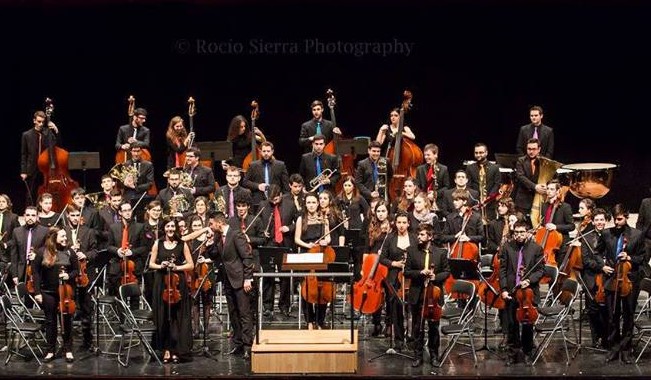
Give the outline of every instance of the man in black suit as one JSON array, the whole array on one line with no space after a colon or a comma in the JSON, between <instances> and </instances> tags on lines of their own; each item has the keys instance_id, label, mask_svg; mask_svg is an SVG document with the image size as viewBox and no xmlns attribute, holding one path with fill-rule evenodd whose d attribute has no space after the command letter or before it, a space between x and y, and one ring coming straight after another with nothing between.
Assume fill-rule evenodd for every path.
<instances>
[{"instance_id":1,"label":"man in black suit","mask_svg":"<svg viewBox=\"0 0 651 380\"><path fill-rule=\"evenodd\" d=\"M568 234L576 228L573 219L571 206L560 199L560 183L556 180L551 180L546 185L547 201L541 206L541 222L539 225L550 231L556 231L562 234L563 238L562 243L563 247L570 239ZM566 250L562 249L557 254L556 261L558 264L562 262Z\"/></svg>"},{"instance_id":2,"label":"man in black suit","mask_svg":"<svg viewBox=\"0 0 651 380\"><path fill-rule=\"evenodd\" d=\"M318 192L328 189L334 192L335 185L340 178L338 158L324 152L325 142L325 137L322 135L316 135L312 142L313 152L303 154L301 160L299 168L299 173L307 184L320 175L328 168L332 171L330 178L322 178L321 185L313 190ZM313 189L308 188L307 191L312 191Z\"/></svg>"},{"instance_id":3,"label":"man in black suit","mask_svg":"<svg viewBox=\"0 0 651 380\"><path fill-rule=\"evenodd\" d=\"M94 280L97 272L95 269L102 270L97 265L97 243L95 231L84 224L80 224L81 214L81 209L75 204L71 204L66 207L66 217L67 223L64 229L68 238L69 245L76 253L77 258L81 263L86 259L86 272L89 282ZM77 306L81 320L82 332L83 339L82 346L83 349L89 349L92 345L92 340L91 325L93 316L92 309L91 297L88 291L88 284L84 285L77 283L78 291L76 292Z\"/></svg>"},{"instance_id":4,"label":"man in black suit","mask_svg":"<svg viewBox=\"0 0 651 380\"><path fill-rule=\"evenodd\" d=\"M132 214L133 212L131 204L124 199L119 208L119 213L121 217L121 222L115 223L110 226L109 235L109 240L107 250L108 254L112 255L108 269L109 295L118 296L118 290L121 283L121 277L125 274L121 267L122 260L133 260L135 265L135 275L137 279L140 279L144 268L148 247L145 237L145 233L144 224L133 221ZM139 308L139 297L131 297L129 306L133 309Z\"/></svg>"},{"instance_id":5,"label":"man in black suit","mask_svg":"<svg viewBox=\"0 0 651 380\"><path fill-rule=\"evenodd\" d=\"M110 196L108 204L99 210L99 215L101 222L101 229L99 230L98 239L101 247L105 247L108 243L110 231L110 226L121 221L121 218L119 212L120 205L123 200L122 193L118 190L115 189L110 192Z\"/></svg>"},{"instance_id":6,"label":"man in black suit","mask_svg":"<svg viewBox=\"0 0 651 380\"><path fill-rule=\"evenodd\" d=\"M330 120L323 119L323 111L324 109L322 101L316 100L311 103L311 110L313 117L312 119L303 123L301 127L299 138L299 145L303 148L305 153L310 152L316 136L321 135L325 137L325 142L324 146L334 139L334 134L342 135L340 129L333 124Z\"/></svg>"},{"instance_id":7,"label":"man in black suit","mask_svg":"<svg viewBox=\"0 0 651 380\"><path fill-rule=\"evenodd\" d=\"M477 204L479 200L479 193L477 190L469 188L467 175L465 171L461 169L456 171L454 179L455 187L450 188L443 190L439 205L440 205L439 210L442 215L445 216L455 211L456 209L453 202L453 194L455 190L466 190L468 194L467 206L473 206Z\"/></svg>"},{"instance_id":8,"label":"man in black suit","mask_svg":"<svg viewBox=\"0 0 651 380\"><path fill-rule=\"evenodd\" d=\"M373 198L382 198L388 201L388 185L392 175L392 167L385 157L381 157L381 144L377 141L371 141L368 146L368 157L358 162L355 174L355 184L358 189L360 194L370 203Z\"/></svg>"},{"instance_id":9,"label":"man in black suit","mask_svg":"<svg viewBox=\"0 0 651 380\"><path fill-rule=\"evenodd\" d=\"M190 211L190 206L195 201L190 189L181 187L181 171L175 168L171 168L168 174L168 186L160 191L157 196L156 199L160 201L164 208L170 215L172 211L177 214L171 216L182 216L182 213ZM173 205L169 202L174 198Z\"/></svg>"},{"instance_id":10,"label":"man in black suit","mask_svg":"<svg viewBox=\"0 0 651 380\"><path fill-rule=\"evenodd\" d=\"M217 201L220 197L224 203L223 209L218 209L215 211L223 213L229 218L234 218L236 215L235 199L238 197L242 197L244 192L251 198L251 194L250 190L240 186L240 182L241 178L240 169L234 166L230 166L227 168L226 179L227 183L226 186L221 186L215 193L215 198Z\"/></svg>"},{"instance_id":11,"label":"man in black suit","mask_svg":"<svg viewBox=\"0 0 651 380\"><path fill-rule=\"evenodd\" d=\"M118 132L115 145L116 150L122 150L129 152L134 145L138 145L143 149L150 149L150 131L148 127L144 126L147 116L147 111L143 108L136 108L130 124L120 126Z\"/></svg>"},{"instance_id":12,"label":"man in black suit","mask_svg":"<svg viewBox=\"0 0 651 380\"><path fill-rule=\"evenodd\" d=\"M133 207L143 197L134 213L141 221L145 206L152 198L149 194L154 184L154 165L149 161L142 159L142 149L139 143L131 143L131 159L127 160L124 165L134 167L137 174L136 178L130 175L125 177L123 185L125 186L123 195L124 199L132 203Z\"/></svg>"},{"instance_id":13,"label":"man in black suit","mask_svg":"<svg viewBox=\"0 0 651 380\"><path fill-rule=\"evenodd\" d=\"M514 295L514 291L519 288L524 289L531 287L534 297L533 304L537 305L540 300L539 288L538 284L543 275L544 269L543 250L533 239L527 239L527 221L516 221L514 225L513 240L504 245L500 255L500 264L499 273L501 296L506 302L506 324L508 328L507 342L508 350L507 365L514 364L523 352L525 362L531 362L533 351L533 323L519 323L516 318L516 311L520 305Z\"/></svg>"},{"instance_id":14,"label":"man in black suit","mask_svg":"<svg viewBox=\"0 0 651 380\"><path fill-rule=\"evenodd\" d=\"M31 253L34 253L44 246L47 233L49 228L38 224L38 212L36 206L29 206L25 208L24 216L25 224L14 229L12 234L11 243L7 245L11 247L11 261L9 271L15 285L21 282L25 282L25 273L27 264L28 256L32 256Z\"/></svg>"},{"instance_id":15,"label":"man in black suit","mask_svg":"<svg viewBox=\"0 0 651 380\"><path fill-rule=\"evenodd\" d=\"M536 139L530 139L527 143L527 151L526 155L519 157L516 162L515 167L515 194L513 197L516 210L527 216L528 220L533 205L534 195L537 193L542 195L546 195L546 188L545 184L537 184L540 170L540 142Z\"/></svg>"},{"instance_id":16,"label":"man in black suit","mask_svg":"<svg viewBox=\"0 0 651 380\"><path fill-rule=\"evenodd\" d=\"M554 137L553 128L543 124L542 125L543 113L542 107L538 106L532 106L529 111L531 123L524 125L520 128L516 146L516 152L523 155L528 153L525 150L528 143L529 139L534 138L539 140L541 148L541 155L547 158L553 158L554 146Z\"/></svg>"},{"instance_id":17,"label":"man in black suit","mask_svg":"<svg viewBox=\"0 0 651 380\"><path fill-rule=\"evenodd\" d=\"M60 137L58 129L54 123L50 121L48 125L44 126L46 115L44 111L36 111L33 116L33 127L22 133L21 142L21 158L20 177L27 185L29 191L26 195L26 206L32 205L36 205L38 187L43 181L43 177L37 166L39 154L49 148L53 147L60 142Z\"/></svg>"},{"instance_id":18,"label":"man in black suit","mask_svg":"<svg viewBox=\"0 0 651 380\"><path fill-rule=\"evenodd\" d=\"M426 191L430 202L435 203L437 210L442 210L444 201L443 196L444 191L450 188L450 179L448 167L438 162L439 147L435 144L431 143L425 146L423 150L425 163L418 166L416 170L416 184L421 191Z\"/></svg>"},{"instance_id":19,"label":"man in black suit","mask_svg":"<svg viewBox=\"0 0 651 380\"><path fill-rule=\"evenodd\" d=\"M268 194L268 189L271 184L275 184L281 188L283 193L289 192L289 177L287 169L284 162L274 158L274 147L271 142L267 141L261 143L261 159L251 162L241 185L250 190L252 195L252 203L254 206L254 212L257 212L257 207L261 201L267 198Z\"/></svg>"},{"instance_id":20,"label":"man in black suit","mask_svg":"<svg viewBox=\"0 0 651 380\"><path fill-rule=\"evenodd\" d=\"M11 259L11 247L13 243L11 239L15 228L20 227L18 216L12 212L12 204L8 195L4 194L0 194L0 261L3 265L2 270L2 274L7 267Z\"/></svg>"},{"instance_id":21,"label":"man in black suit","mask_svg":"<svg viewBox=\"0 0 651 380\"><path fill-rule=\"evenodd\" d=\"M246 237L240 229L230 227L224 214L214 212L210 217L210 228L215 234L218 243L213 245L209 252L209 256L214 260L221 259L225 271L224 290L229 311L229 315L233 331L233 347L228 354L233 355L242 355L246 359L250 359L250 353L253 340L253 317L250 305L250 293L253 288L253 281L254 265L251 247L247 241Z\"/></svg>"},{"instance_id":22,"label":"man in black suit","mask_svg":"<svg viewBox=\"0 0 651 380\"><path fill-rule=\"evenodd\" d=\"M192 180L192 187L188 189L195 198L199 196L204 196L208 198L215 190L215 181L214 174L211 168L201 165L200 162L201 154L199 149L195 147L191 147L186 152L186 160L184 168L184 172L189 173Z\"/></svg>"},{"instance_id":23,"label":"man in black suit","mask_svg":"<svg viewBox=\"0 0 651 380\"><path fill-rule=\"evenodd\" d=\"M480 142L475 144L474 149L474 154L475 162L467 166L465 170L469 181L467 186L479 192L479 199L481 203L487 198L498 193L501 183L501 175L497 164L488 161L488 149L486 144ZM482 221L486 224L497 217L496 210L496 202L489 202L482 210Z\"/></svg>"},{"instance_id":24,"label":"man in black suit","mask_svg":"<svg viewBox=\"0 0 651 380\"><path fill-rule=\"evenodd\" d=\"M443 284L450 274L450 269L447 258L447 250L434 246L433 242L434 236L434 228L428 224L421 224L418 228L418 254L408 256L406 262L404 276L411 280L407 301L411 306L412 316L412 335L414 342L415 359L411 366L416 367L422 365L423 359L424 337L424 322L422 321L425 284L427 280L431 286L439 286L441 293L438 304L441 308L444 303ZM428 319L428 347L430 358L431 366L439 366L438 354L440 343L439 320Z\"/></svg>"},{"instance_id":25,"label":"man in black suit","mask_svg":"<svg viewBox=\"0 0 651 380\"><path fill-rule=\"evenodd\" d=\"M84 189L80 187L72 190L71 194L74 205L82 212L81 216L83 220L83 225L91 229L96 235L101 229L102 223L97 209L93 206L91 202L87 202L86 193ZM63 225L67 224L67 213L64 213L63 218L66 220Z\"/></svg>"}]
</instances>

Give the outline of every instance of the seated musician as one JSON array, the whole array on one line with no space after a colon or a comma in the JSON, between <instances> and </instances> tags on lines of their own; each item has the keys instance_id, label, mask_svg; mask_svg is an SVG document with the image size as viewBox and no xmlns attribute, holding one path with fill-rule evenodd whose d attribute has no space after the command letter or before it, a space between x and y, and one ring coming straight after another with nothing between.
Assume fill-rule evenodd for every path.
<instances>
[{"instance_id":1,"label":"seated musician","mask_svg":"<svg viewBox=\"0 0 651 380\"><path fill-rule=\"evenodd\" d=\"M175 213L173 216L182 216L182 213L187 212L194 201L194 197L189 189L181 187L181 171L174 168L168 172L168 186L160 191L155 199L159 200L168 214Z\"/></svg>"},{"instance_id":2,"label":"seated musician","mask_svg":"<svg viewBox=\"0 0 651 380\"><path fill-rule=\"evenodd\" d=\"M450 274L450 270L445 249L434 246L434 228L429 224L420 224L418 228L418 253L408 257L405 266L405 277L412 279L407 300L411 307L412 315L412 336L414 340L415 359L411 366L417 367L423 364L424 332L424 326L423 315L428 316L428 347L431 366L439 366L438 355L440 343L439 323L440 315L434 317L431 310L425 310L424 301L426 297L425 291L431 294L424 284L429 280L429 286L438 286L440 297L436 301L439 306L444 305L443 283Z\"/></svg>"},{"instance_id":3,"label":"seated musician","mask_svg":"<svg viewBox=\"0 0 651 380\"><path fill-rule=\"evenodd\" d=\"M500 280L501 296L506 302L506 324L508 328L507 344L508 350L507 365L511 365L524 356L524 361L529 364L532 360L533 348L533 324L528 321L520 322L516 319L516 311L520 306L514 293L518 289L524 289L530 287L533 291L533 305L537 305L540 299L538 283L544 273L544 258L542 249L533 239L527 239L527 222L519 220L514 223L513 240L505 244L500 253L500 269L499 276Z\"/></svg>"},{"instance_id":4,"label":"seated musician","mask_svg":"<svg viewBox=\"0 0 651 380\"><path fill-rule=\"evenodd\" d=\"M204 166L200 163L201 155L200 149L196 147L190 147L186 152L186 161L184 167L184 171L189 174L192 179L192 187L188 188L193 196L196 198L202 196L209 198L211 194L213 194L215 190L215 180L212 168Z\"/></svg>"},{"instance_id":5,"label":"seated musician","mask_svg":"<svg viewBox=\"0 0 651 380\"><path fill-rule=\"evenodd\" d=\"M469 194L467 190L455 189L452 193L452 200L454 207L454 211L447 216L441 237L441 242L453 244L456 242L471 242L478 245L484 241L484 233L483 226L480 215L468 206ZM452 251L451 255L455 254Z\"/></svg>"},{"instance_id":6,"label":"seated musician","mask_svg":"<svg viewBox=\"0 0 651 380\"><path fill-rule=\"evenodd\" d=\"M478 203L480 195L478 191L469 187L467 174L464 170L460 169L455 172L454 180L455 186L451 188L442 190L442 198L439 203L440 213L445 216L457 209L455 208L453 201L453 195L455 190L463 190L468 192L468 206L472 206Z\"/></svg>"},{"instance_id":7,"label":"seated musician","mask_svg":"<svg viewBox=\"0 0 651 380\"><path fill-rule=\"evenodd\" d=\"M415 197L421 190L417 187L415 179L411 177L405 179L403 186L403 190L400 196L395 199L391 204L391 212L395 214L400 211L407 213L413 212L413 204Z\"/></svg>"},{"instance_id":8,"label":"seated musician","mask_svg":"<svg viewBox=\"0 0 651 380\"><path fill-rule=\"evenodd\" d=\"M569 240L569 233L576 228L573 219L571 206L562 200L560 191L561 185L557 180L551 180L546 185L546 189L547 201L541 206L541 217L543 218L540 225L550 231L557 231L563 235L562 245L565 245ZM563 260L564 249L560 249L557 253L556 262L560 264Z\"/></svg>"}]
</instances>

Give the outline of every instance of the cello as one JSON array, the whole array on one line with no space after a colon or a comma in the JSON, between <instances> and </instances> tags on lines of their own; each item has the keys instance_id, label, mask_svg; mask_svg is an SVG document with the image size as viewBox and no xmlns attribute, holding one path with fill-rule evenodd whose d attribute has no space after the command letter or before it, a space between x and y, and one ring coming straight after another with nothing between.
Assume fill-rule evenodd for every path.
<instances>
[{"instance_id":1,"label":"cello","mask_svg":"<svg viewBox=\"0 0 651 380\"><path fill-rule=\"evenodd\" d=\"M54 141L46 141L48 148L39 154L38 161L38 167L43 176L44 180L43 184L39 187L38 192L39 196L46 192L52 194L53 211L61 213L66 205L72 202L71 192L80 186L76 181L72 179L68 170L68 160L69 152L56 146L56 137ZM50 120L54 107L51 99L47 97L45 101L46 105L45 110L46 117L44 123L44 128L49 128ZM46 136L52 136L50 130Z\"/></svg>"},{"instance_id":2,"label":"cello","mask_svg":"<svg viewBox=\"0 0 651 380\"><path fill-rule=\"evenodd\" d=\"M563 237L561 233L555 230L549 230L541 223L534 235L534 239L543 249L544 256L546 265L558 266L556 259L556 253L562 245ZM558 197L552 208L550 219L552 220L560 200ZM542 284L547 283L550 281L549 277L544 276L539 283Z\"/></svg>"},{"instance_id":3,"label":"cello","mask_svg":"<svg viewBox=\"0 0 651 380\"><path fill-rule=\"evenodd\" d=\"M499 275L500 262L499 257L499 251L494 254L492 262L493 271L490 277L484 281L481 282L478 287L478 292L481 299L484 304L493 308L500 310L504 309L506 305L505 300L501 298L499 291L500 288Z\"/></svg>"},{"instance_id":4,"label":"cello","mask_svg":"<svg viewBox=\"0 0 651 380\"><path fill-rule=\"evenodd\" d=\"M423 163L424 158L422 150L413 142L409 139L403 137L404 125L404 115L411 107L412 92L406 90L403 95L404 99L400 110L399 127L395 137L394 144L387 151L386 157L391 163L393 171L393 175L389 184L389 191L390 199L396 199L402 190L405 181L407 177L415 177L417 167Z\"/></svg>"},{"instance_id":5,"label":"cello","mask_svg":"<svg viewBox=\"0 0 651 380\"><path fill-rule=\"evenodd\" d=\"M247 172L248 168L252 162L258 160L261 155L261 150L257 143L256 134L257 129L256 122L259 117L259 105L254 99L251 103L252 110L251 113L251 150L246 156L243 161L242 166L242 171Z\"/></svg>"},{"instance_id":6,"label":"cello","mask_svg":"<svg viewBox=\"0 0 651 380\"><path fill-rule=\"evenodd\" d=\"M369 253L365 255L362 267L362 271L363 275L361 279L353 285L354 300L353 305L354 310L358 311L365 314L370 314L374 313L384 305L384 290L382 283L388 274L388 268L380 263L380 253ZM383 246L388 234L384 237Z\"/></svg>"},{"instance_id":7,"label":"cello","mask_svg":"<svg viewBox=\"0 0 651 380\"><path fill-rule=\"evenodd\" d=\"M451 259L458 259L467 260L475 262L478 262L479 256L479 248L477 244L471 241L460 241L461 235L465 235L465 229L473 212L473 207L469 207L464 211L463 222L458 239L451 245L448 257ZM451 294L453 284L456 282L454 278L451 274L446 280L444 286L447 294ZM469 280L474 283L477 288L478 285L477 280Z\"/></svg>"}]
</instances>

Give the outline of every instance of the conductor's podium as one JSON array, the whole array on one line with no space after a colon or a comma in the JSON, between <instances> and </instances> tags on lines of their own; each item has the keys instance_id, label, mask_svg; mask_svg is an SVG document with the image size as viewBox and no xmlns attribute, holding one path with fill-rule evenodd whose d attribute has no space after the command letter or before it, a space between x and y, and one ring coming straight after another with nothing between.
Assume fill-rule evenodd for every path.
<instances>
[{"instance_id":1,"label":"conductor's podium","mask_svg":"<svg viewBox=\"0 0 651 380\"><path fill-rule=\"evenodd\" d=\"M251 354L251 373L356 373L358 365L358 332L354 330L354 339L351 343L351 333L350 329L338 330L259 330L259 340L253 344Z\"/></svg>"}]
</instances>

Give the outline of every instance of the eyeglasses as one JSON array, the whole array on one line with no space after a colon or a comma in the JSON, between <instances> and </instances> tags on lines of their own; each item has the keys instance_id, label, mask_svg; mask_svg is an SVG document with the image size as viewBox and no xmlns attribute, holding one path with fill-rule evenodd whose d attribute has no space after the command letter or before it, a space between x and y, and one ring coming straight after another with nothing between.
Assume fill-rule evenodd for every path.
<instances>
[{"instance_id":1,"label":"eyeglasses","mask_svg":"<svg viewBox=\"0 0 651 380\"><path fill-rule=\"evenodd\" d=\"M69 217L80 217L80 214L76 213L74 214L69 214Z\"/></svg>"}]
</instances>

